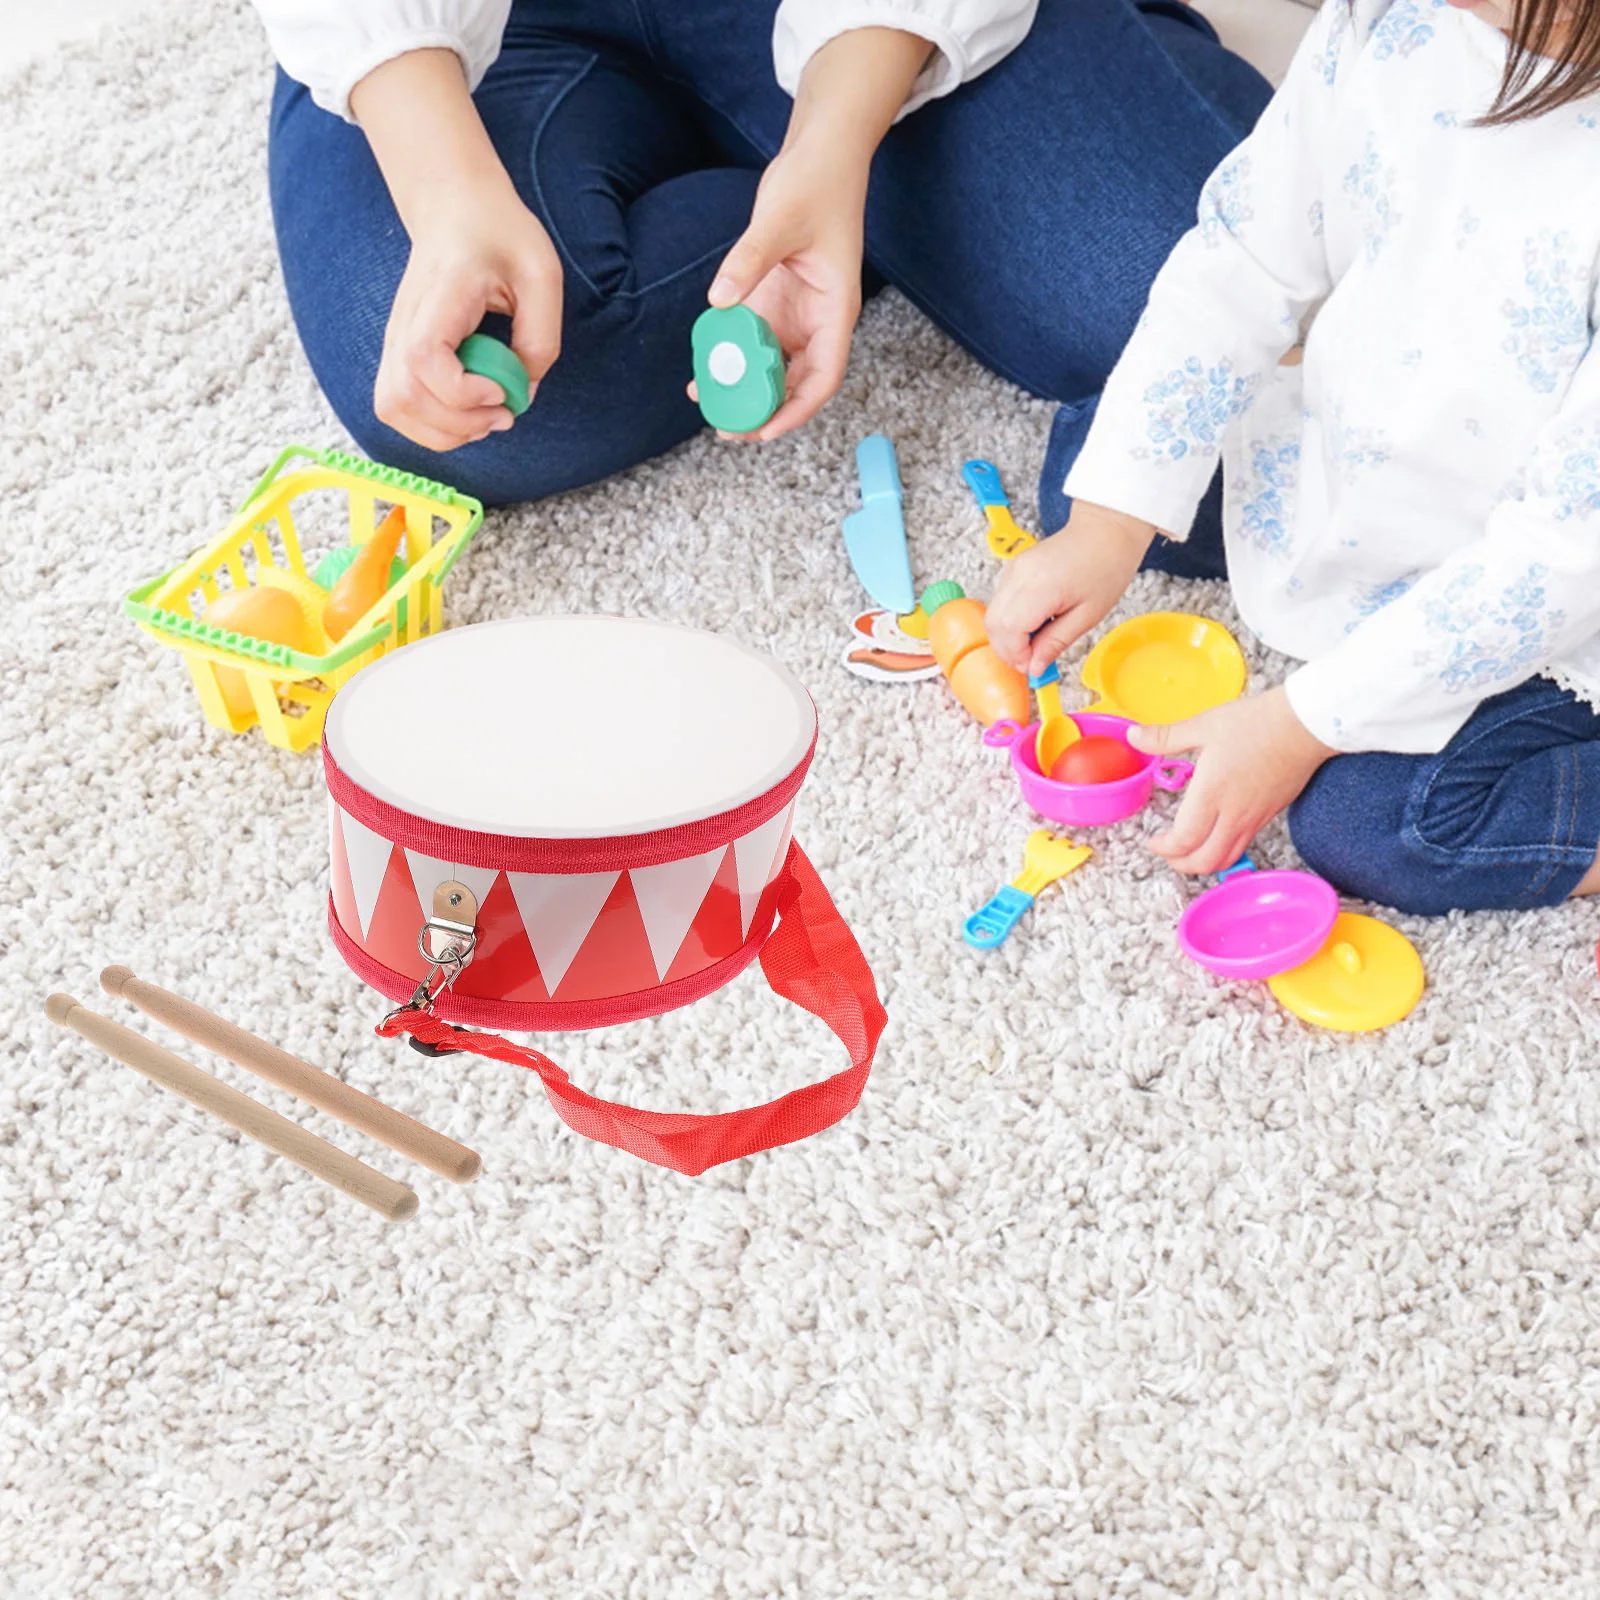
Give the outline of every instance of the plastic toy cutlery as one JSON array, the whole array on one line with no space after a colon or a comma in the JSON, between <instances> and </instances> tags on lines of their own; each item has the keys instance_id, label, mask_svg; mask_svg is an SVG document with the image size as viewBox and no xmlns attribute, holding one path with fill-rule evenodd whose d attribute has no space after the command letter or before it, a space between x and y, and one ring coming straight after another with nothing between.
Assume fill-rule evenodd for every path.
<instances>
[{"instance_id":1,"label":"plastic toy cutlery","mask_svg":"<svg viewBox=\"0 0 1600 1600\"><path fill-rule=\"evenodd\" d=\"M916 602L902 511L902 491L895 450L889 438L876 434L864 438L857 447L856 458L862 502L861 509L845 517L842 526L848 557L860 583L876 604L900 616L913 612Z\"/></svg>"},{"instance_id":2,"label":"plastic toy cutlery","mask_svg":"<svg viewBox=\"0 0 1600 1600\"><path fill-rule=\"evenodd\" d=\"M1000 945L1045 887L1074 871L1090 858L1093 851L1042 828L1031 834L1025 844L1023 870L1017 878L1003 888L979 911L967 919L963 927L963 938L974 948L991 949Z\"/></svg>"},{"instance_id":3,"label":"plastic toy cutlery","mask_svg":"<svg viewBox=\"0 0 1600 1600\"><path fill-rule=\"evenodd\" d=\"M997 468L986 460L974 459L966 462L962 470L964 478L984 512L988 523L987 544L992 554L1001 561L1008 561L1038 541L1015 522Z\"/></svg>"},{"instance_id":4,"label":"plastic toy cutlery","mask_svg":"<svg viewBox=\"0 0 1600 1600\"><path fill-rule=\"evenodd\" d=\"M1039 713L1039 729L1036 739L1036 760L1040 771L1048 776L1062 753L1081 738L1081 730L1072 718L1064 714L1061 707L1058 666L1053 662L1044 673L1029 677L1029 687L1034 691Z\"/></svg>"}]
</instances>

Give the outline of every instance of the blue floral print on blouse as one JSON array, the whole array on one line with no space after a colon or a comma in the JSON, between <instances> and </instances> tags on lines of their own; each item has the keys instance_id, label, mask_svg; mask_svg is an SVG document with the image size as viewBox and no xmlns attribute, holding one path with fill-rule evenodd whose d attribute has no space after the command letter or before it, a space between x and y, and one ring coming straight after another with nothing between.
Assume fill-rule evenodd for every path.
<instances>
[{"instance_id":1,"label":"blue floral print on blouse","mask_svg":"<svg viewBox=\"0 0 1600 1600\"><path fill-rule=\"evenodd\" d=\"M1600 427L1594 427L1585 434L1566 434L1559 442L1559 461L1548 489L1548 497L1556 503L1552 515L1556 521L1583 520L1600 512Z\"/></svg>"},{"instance_id":2,"label":"blue floral print on blouse","mask_svg":"<svg viewBox=\"0 0 1600 1600\"><path fill-rule=\"evenodd\" d=\"M1432 39L1435 29L1429 13L1442 8L1448 0L1402 0L1386 13L1373 30L1371 36L1372 54L1378 60L1408 57Z\"/></svg>"},{"instance_id":3,"label":"blue floral print on blouse","mask_svg":"<svg viewBox=\"0 0 1600 1600\"><path fill-rule=\"evenodd\" d=\"M1374 138L1369 134L1360 160L1352 164L1345 173L1343 187L1361 224L1368 260L1376 259L1387 236L1401 218L1396 201L1396 174L1393 166L1384 166Z\"/></svg>"},{"instance_id":4,"label":"blue floral print on blouse","mask_svg":"<svg viewBox=\"0 0 1600 1600\"><path fill-rule=\"evenodd\" d=\"M1345 633L1352 632L1364 621L1407 593L1416 583L1420 574L1414 572L1383 583L1363 586L1356 590L1354 601L1356 617L1345 626Z\"/></svg>"},{"instance_id":5,"label":"blue floral print on blouse","mask_svg":"<svg viewBox=\"0 0 1600 1600\"><path fill-rule=\"evenodd\" d=\"M1289 522L1301 455L1301 444L1298 438L1279 436L1256 443L1250 453L1248 464L1250 482L1240 510L1240 525L1248 542L1262 551L1280 555L1287 552L1290 538Z\"/></svg>"},{"instance_id":6,"label":"blue floral print on blouse","mask_svg":"<svg viewBox=\"0 0 1600 1600\"><path fill-rule=\"evenodd\" d=\"M1518 369L1536 393L1553 393L1563 378L1569 375L1588 348L1590 337L1587 307L1579 291L1586 295L1588 271L1573 259L1574 242L1570 233L1545 229L1524 243L1524 285L1530 298L1521 302L1508 299L1501 308L1511 326L1501 348L1514 358Z\"/></svg>"},{"instance_id":7,"label":"blue floral print on blouse","mask_svg":"<svg viewBox=\"0 0 1600 1600\"><path fill-rule=\"evenodd\" d=\"M1545 583L1549 568L1535 562L1496 595L1479 594L1486 573L1483 566L1471 563L1455 573L1423 610L1429 633L1450 644L1437 678L1448 694L1481 693L1549 659L1554 653L1552 640L1565 623L1565 613L1549 606Z\"/></svg>"},{"instance_id":8,"label":"blue floral print on blouse","mask_svg":"<svg viewBox=\"0 0 1600 1600\"><path fill-rule=\"evenodd\" d=\"M1183 460L1192 449L1217 454L1228 422L1248 408L1259 381L1256 375L1238 376L1230 358L1209 365L1193 355L1185 363L1145 390L1143 398L1148 409L1146 436L1151 449L1136 449L1135 458Z\"/></svg>"},{"instance_id":9,"label":"blue floral print on blouse","mask_svg":"<svg viewBox=\"0 0 1600 1600\"><path fill-rule=\"evenodd\" d=\"M1325 85L1331 87L1336 83L1339 62L1344 46L1344 35L1353 25L1352 8L1347 5L1335 9L1331 17L1329 29L1317 62L1318 71Z\"/></svg>"},{"instance_id":10,"label":"blue floral print on blouse","mask_svg":"<svg viewBox=\"0 0 1600 1600\"><path fill-rule=\"evenodd\" d=\"M1390 436L1381 428L1355 426L1348 423L1342 406L1336 404L1327 420L1328 458L1345 485L1353 485L1364 471L1388 466L1392 456Z\"/></svg>"},{"instance_id":11,"label":"blue floral print on blouse","mask_svg":"<svg viewBox=\"0 0 1600 1600\"><path fill-rule=\"evenodd\" d=\"M1199 232L1205 243L1212 248L1220 246L1225 235L1235 235L1254 215L1250 182L1251 162L1248 155L1242 155L1224 163L1211 177L1204 188L1199 209Z\"/></svg>"}]
</instances>

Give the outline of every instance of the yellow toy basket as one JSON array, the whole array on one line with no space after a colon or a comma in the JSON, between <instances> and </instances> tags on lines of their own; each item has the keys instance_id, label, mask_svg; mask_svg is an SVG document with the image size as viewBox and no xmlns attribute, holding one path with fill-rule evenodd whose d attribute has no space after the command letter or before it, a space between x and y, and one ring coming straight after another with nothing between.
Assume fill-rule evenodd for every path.
<instances>
[{"instance_id":1,"label":"yellow toy basket","mask_svg":"<svg viewBox=\"0 0 1600 1600\"><path fill-rule=\"evenodd\" d=\"M319 741L326 709L334 693L359 670L387 652L443 628L441 585L482 520L481 504L439 483L348 454L291 445L280 454L219 538L167 574L130 591L124 609L147 634L183 653L209 723L236 734L259 723L268 742L294 752ZM406 558L383 595L334 647L321 626L322 605L328 596L307 569L295 503L328 514L330 494L342 513L341 538L357 548L374 534L378 504L403 507L406 523ZM303 652L204 623L204 608L222 592L224 575L236 590L254 583L286 590L300 601L312 647ZM229 709L219 672L239 672L248 688L252 710L236 717Z\"/></svg>"}]
</instances>

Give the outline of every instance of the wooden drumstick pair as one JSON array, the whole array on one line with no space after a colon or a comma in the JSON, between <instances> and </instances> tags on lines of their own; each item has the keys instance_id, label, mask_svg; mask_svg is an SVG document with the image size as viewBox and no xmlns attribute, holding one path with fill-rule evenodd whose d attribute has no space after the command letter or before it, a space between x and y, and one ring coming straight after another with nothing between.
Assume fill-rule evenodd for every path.
<instances>
[{"instance_id":1,"label":"wooden drumstick pair","mask_svg":"<svg viewBox=\"0 0 1600 1600\"><path fill-rule=\"evenodd\" d=\"M470 1182L481 1170L481 1158L474 1152L282 1050L178 996L139 979L126 967L112 966L101 973L101 986L109 995L122 996L155 1019L456 1183ZM46 1002L47 1015L58 1025L72 1029L104 1051L394 1221L414 1215L418 1203L416 1193L129 1028L85 1009L69 996L56 994Z\"/></svg>"}]
</instances>

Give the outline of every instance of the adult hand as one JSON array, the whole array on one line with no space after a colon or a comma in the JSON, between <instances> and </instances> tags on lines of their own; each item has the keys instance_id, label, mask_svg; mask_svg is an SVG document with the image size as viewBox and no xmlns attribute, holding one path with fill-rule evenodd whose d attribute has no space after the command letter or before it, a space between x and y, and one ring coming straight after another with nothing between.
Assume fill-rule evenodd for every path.
<instances>
[{"instance_id":1,"label":"adult hand","mask_svg":"<svg viewBox=\"0 0 1600 1600\"><path fill-rule=\"evenodd\" d=\"M378 419L429 450L446 451L511 427L514 420L498 383L464 371L455 350L478 327L487 311L512 316L511 346L529 372L530 395L559 354L563 288L560 261L540 221L524 207L509 183L489 185L476 195L457 195L437 209L413 236L411 254L390 314L373 398Z\"/></svg>"},{"instance_id":2,"label":"adult hand","mask_svg":"<svg viewBox=\"0 0 1600 1600\"><path fill-rule=\"evenodd\" d=\"M770 441L808 421L839 388L845 373L852 333L860 308L866 173L843 170L828 149L829 140L820 139L788 145L768 166L759 186L749 227L723 261L707 299L718 308L744 303L770 324L788 361L785 401L758 431L744 437Z\"/></svg>"},{"instance_id":3,"label":"adult hand","mask_svg":"<svg viewBox=\"0 0 1600 1600\"><path fill-rule=\"evenodd\" d=\"M1237 862L1261 828L1295 799L1321 764L1337 752L1314 737L1296 717L1282 685L1269 691L1230 702L1173 725L1138 727L1129 732L1129 741L1136 749L1161 756L1199 749L1200 756L1171 829L1150 839L1150 848L1180 872L1207 875Z\"/></svg>"},{"instance_id":4,"label":"adult hand","mask_svg":"<svg viewBox=\"0 0 1600 1600\"><path fill-rule=\"evenodd\" d=\"M378 420L432 451L445 451L513 426L499 385L463 370L455 350L491 310L512 317L512 347L527 368L532 389L559 354L563 286L560 261L542 225L523 205L482 124L455 51L426 47L386 60L351 89L350 106L367 138L411 242L411 254L389 318L373 397Z\"/></svg>"},{"instance_id":5,"label":"adult hand","mask_svg":"<svg viewBox=\"0 0 1600 1600\"><path fill-rule=\"evenodd\" d=\"M759 187L749 226L722 263L707 297L715 307L746 303L770 324L788 361L785 401L764 426L748 437L770 441L808 421L843 382L853 328L860 309L864 211L872 155L901 108L934 47L919 35L870 25L841 32L813 54L802 73L783 147L767 168Z\"/></svg>"},{"instance_id":6,"label":"adult hand","mask_svg":"<svg viewBox=\"0 0 1600 1600\"><path fill-rule=\"evenodd\" d=\"M1027 549L1007 564L985 614L990 641L997 653L1018 670L1034 675L1042 673L1062 652L1105 617L1125 591L1157 531L1147 523L1080 500L1074 503L1068 524L1061 532Z\"/></svg>"}]
</instances>

